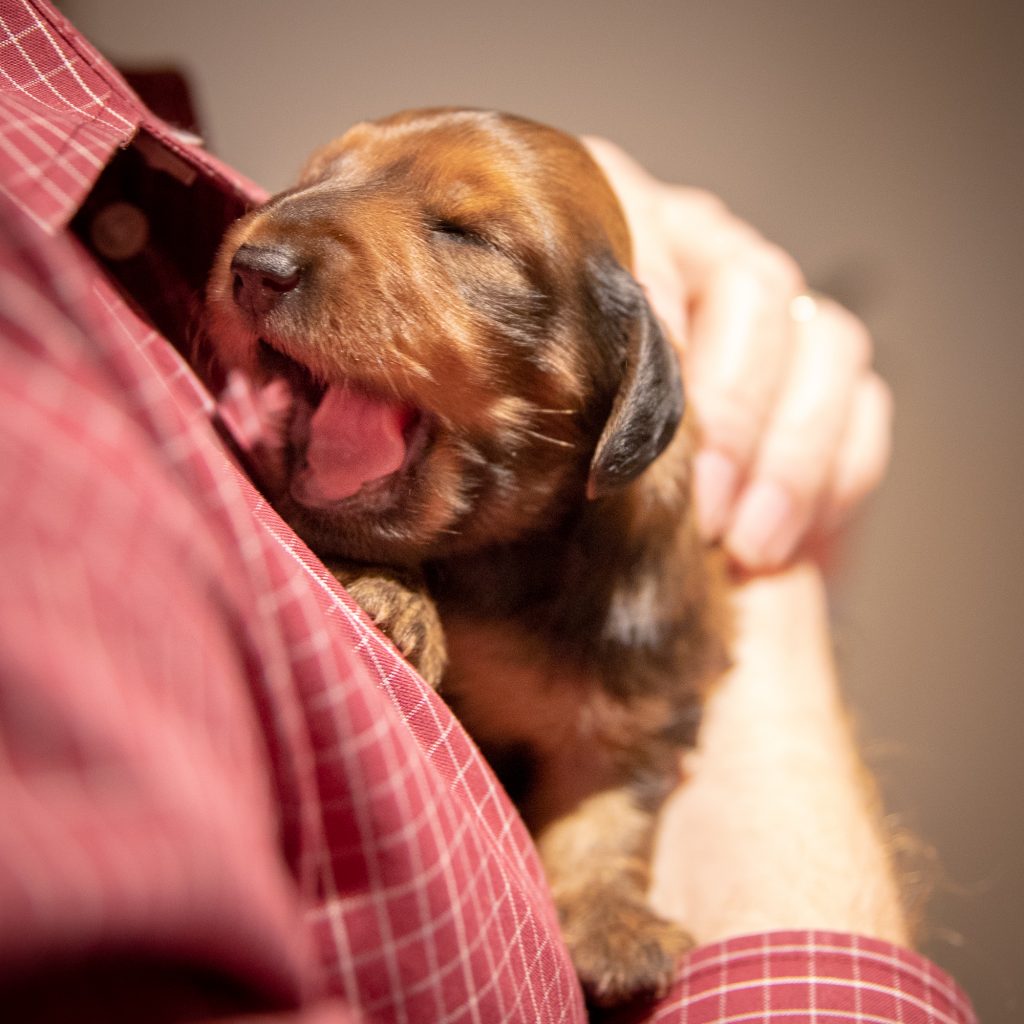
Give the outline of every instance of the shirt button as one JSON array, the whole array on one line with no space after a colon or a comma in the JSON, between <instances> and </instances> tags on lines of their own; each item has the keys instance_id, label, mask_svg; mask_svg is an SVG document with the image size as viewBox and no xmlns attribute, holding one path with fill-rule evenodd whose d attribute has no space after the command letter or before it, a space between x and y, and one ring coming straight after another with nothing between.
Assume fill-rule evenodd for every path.
<instances>
[{"instance_id":1,"label":"shirt button","mask_svg":"<svg viewBox=\"0 0 1024 1024\"><path fill-rule=\"evenodd\" d=\"M145 214L135 205L121 201L108 204L96 214L91 223L90 234L93 245L99 254L110 260L121 261L135 257L142 251L148 241L149 227Z\"/></svg>"}]
</instances>

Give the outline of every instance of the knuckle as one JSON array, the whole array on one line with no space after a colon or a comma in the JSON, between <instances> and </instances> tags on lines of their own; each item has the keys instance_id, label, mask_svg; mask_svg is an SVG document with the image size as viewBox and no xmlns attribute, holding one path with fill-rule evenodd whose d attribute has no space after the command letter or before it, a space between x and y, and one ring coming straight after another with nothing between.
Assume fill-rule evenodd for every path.
<instances>
[{"instance_id":1,"label":"knuckle","mask_svg":"<svg viewBox=\"0 0 1024 1024\"><path fill-rule=\"evenodd\" d=\"M721 250L729 229L730 215L724 203L711 192L686 186L673 186L665 185L660 193L661 199L660 219L667 234L683 238L700 238L703 245L714 251Z\"/></svg>"},{"instance_id":2,"label":"knuckle","mask_svg":"<svg viewBox=\"0 0 1024 1024\"><path fill-rule=\"evenodd\" d=\"M710 219L717 219L726 220L732 217L726 204L717 194L705 189L687 186L677 188L676 195L687 203L694 209Z\"/></svg>"},{"instance_id":3,"label":"knuckle","mask_svg":"<svg viewBox=\"0 0 1024 1024\"><path fill-rule=\"evenodd\" d=\"M728 257L729 262L727 272L732 279L743 283L747 291L756 294L761 304L783 312L793 298L804 289L804 278L796 262L782 249L764 241L753 229L742 224L733 229L733 236Z\"/></svg>"},{"instance_id":4,"label":"knuckle","mask_svg":"<svg viewBox=\"0 0 1024 1024\"><path fill-rule=\"evenodd\" d=\"M874 397L877 404L880 416L887 422L892 418L894 410L894 395L891 385L882 377L876 373L872 373L868 379L869 385L874 392Z\"/></svg>"},{"instance_id":5,"label":"knuckle","mask_svg":"<svg viewBox=\"0 0 1024 1024\"><path fill-rule=\"evenodd\" d=\"M835 306L846 343L864 364L869 363L873 353L873 343L871 335L867 327L861 319L844 307L837 305Z\"/></svg>"},{"instance_id":6,"label":"knuckle","mask_svg":"<svg viewBox=\"0 0 1024 1024\"><path fill-rule=\"evenodd\" d=\"M820 309L819 315L808 322L807 329L818 335L815 344L825 343L831 345L833 351L842 356L857 369L864 369L871 365L874 354L874 342L869 330L862 320L844 307L826 298L819 303Z\"/></svg>"},{"instance_id":7,"label":"knuckle","mask_svg":"<svg viewBox=\"0 0 1024 1024\"><path fill-rule=\"evenodd\" d=\"M745 264L749 272L757 276L766 288L789 299L804 289L804 278L796 261L784 249L757 236L753 240L745 256Z\"/></svg>"}]
</instances>

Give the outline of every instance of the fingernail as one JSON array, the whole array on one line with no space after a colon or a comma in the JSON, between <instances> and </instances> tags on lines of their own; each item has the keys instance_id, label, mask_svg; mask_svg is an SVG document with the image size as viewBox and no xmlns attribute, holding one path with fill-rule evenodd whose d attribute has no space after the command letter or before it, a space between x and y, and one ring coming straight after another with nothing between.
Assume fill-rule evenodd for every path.
<instances>
[{"instance_id":1,"label":"fingernail","mask_svg":"<svg viewBox=\"0 0 1024 1024\"><path fill-rule=\"evenodd\" d=\"M697 454L694 461L694 475L695 497L700 531L705 540L716 540L724 531L732 501L738 484L739 472L735 462L716 449L704 449Z\"/></svg>"},{"instance_id":2,"label":"fingernail","mask_svg":"<svg viewBox=\"0 0 1024 1024\"><path fill-rule=\"evenodd\" d=\"M755 484L741 501L728 540L728 547L736 558L747 568L766 568L778 566L791 554L800 526L796 518L794 501L788 490L773 481L762 481Z\"/></svg>"}]
</instances>

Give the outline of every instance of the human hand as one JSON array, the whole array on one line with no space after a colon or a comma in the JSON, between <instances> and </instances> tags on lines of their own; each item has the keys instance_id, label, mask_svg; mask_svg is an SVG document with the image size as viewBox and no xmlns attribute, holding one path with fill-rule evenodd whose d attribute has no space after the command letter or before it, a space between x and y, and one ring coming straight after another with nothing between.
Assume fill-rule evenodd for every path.
<instances>
[{"instance_id":1,"label":"human hand","mask_svg":"<svg viewBox=\"0 0 1024 1024\"><path fill-rule=\"evenodd\" d=\"M802 549L820 548L879 482L889 462L892 396L872 366L872 341L860 320L829 299L809 296L804 278L794 261L704 191L661 184L613 143L592 137L584 141L608 177L623 206L633 235L636 273L658 315L681 346L689 399L693 402L703 442L695 458L695 497L701 530L708 539L721 539L736 562L748 572L777 568Z\"/></svg>"}]
</instances>

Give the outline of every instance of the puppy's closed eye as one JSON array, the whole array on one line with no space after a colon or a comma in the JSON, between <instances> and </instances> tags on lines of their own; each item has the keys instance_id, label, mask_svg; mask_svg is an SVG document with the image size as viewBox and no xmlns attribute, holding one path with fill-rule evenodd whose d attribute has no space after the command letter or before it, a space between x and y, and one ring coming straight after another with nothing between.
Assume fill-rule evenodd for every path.
<instances>
[{"instance_id":1,"label":"puppy's closed eye","mask_svg":"<svg viewBox=\"0 0 1024 1024\"><path fill-rule=\"evenodd\" d=\"M431 235L440 242L491 248L492 244L481 232L465 223L450 218L440 217L433 220L430 224Z\"/></svg>"}]
</instances>

